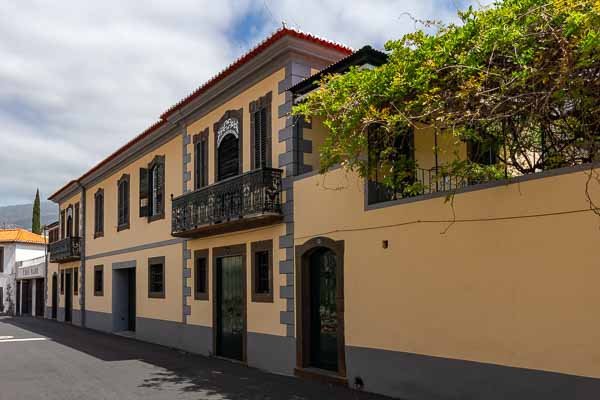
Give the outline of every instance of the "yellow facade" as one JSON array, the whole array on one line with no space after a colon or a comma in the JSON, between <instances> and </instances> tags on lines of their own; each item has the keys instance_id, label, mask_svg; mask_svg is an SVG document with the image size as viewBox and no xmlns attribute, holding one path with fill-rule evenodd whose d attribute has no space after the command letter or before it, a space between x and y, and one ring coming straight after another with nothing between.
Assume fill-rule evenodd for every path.
<instances>
[{"instance_id":1,"label":"yellow facade","mask_svg":"<svg viewBox=\"0 0 600 400\"><path fill-rule=\"evenodd\" d=\"M217 267L223 254L245 254L242 302L234 304L243 318L243 355L235 359L273 372L310 376L403 398L510 398L514 392L524 398L560 378L566 387L579 387L581 379L600 378L599 320L594 313L600 303L600 273L595 255L599 222L585 196L587 171L579 166L504 182L461 187L448 202L446 192L369 204L366 180L339 167L321 175L319 152L328 135L321 119L299 127L289 112L293 98L285 89L348 54L305 39L283 45L275 43L266 52L175 107L163 116L156 128L136 139L96 168L55 195L62 211L78 202L81 208L82 259L48 265L48 278L65 270L80 269L80 294L73 297L73 309L80 313L82 326L112 332L132 329L123 325L124 301L134 312L136 337L204 355L219 355L218 330ZM226 193L212 194L206 204L197 199L220 185L215 169L217 126L231 112L241 111L242 162L238 170L243 174L256 169L253 163L250 104L270 94L270 166L280 169L281 181L259 193L237 175L224 183L235 182L242 202L273 190L280 196L280 209L219 217L203 226L189 222L212 206L211 212L240 200ZM430 170L467 157L467 146L448 133L424 127L415 129L414 152L418 168ZM164 217L156 219L140 216L140 172L158 157L164 157ZM256 300L253 247L270 242L270 299ZM208 132L207 186L195 191L195 137ZM313 361L313 343L330 339L334 330L337 359L326 366ZM118 225L118 181L129 176L129 226L121 230ZM164 258L164 294L151 294L150 260ZM314 282L316 268L330 269L327 283L344 281L328 293L329 304L318 303L321 285ZM206 255L206 292L197 297L196 253ZM95 195L103 192L103 235L95 235ZM128 299L122 280L125 271L135 271L134 297ZM101 266L102 293L95 293L95 275ZM589 186L591 198L600 198L598 185ZM277 214L256 223L256 214ZM189 201L177 212L173 206L182 199ZM60 294L58 308L65 308L65 296ZM523 378L526 370L535 372L535 378ZM336 308L331 314L322 311L334 303ZM325 253L327 261L313 261ZM46 307L52 307L50 291Z\"/></svg>"},{"instance_id":2,"label":"yellow facade","mask_svg":"<svg viewBox=\"0 0 600 400\"><path fill-rule=\"evenodd\" d=\"M600 378L600 352L594 342L600 333L600 320L591 316L591 304L600 304L600 295L596 283L600 278L597 260L589 255L596 253L599 218L589 209L585 194L587 172L575 172L456 194L452 205L440 197L365 211L363 186L358 177L339 169L324 174L295 181L296 246L312 238L324 236L345 242L344 262L346 345L398 351ZM600 190L596 185L590 194L596 199L600 197ZM323 181L339 189L329 190L323 189ZM383 249L382 242L388 240L389 248ZM311 204L334 205L312 208Z\"/></svg>"}]
</instances>

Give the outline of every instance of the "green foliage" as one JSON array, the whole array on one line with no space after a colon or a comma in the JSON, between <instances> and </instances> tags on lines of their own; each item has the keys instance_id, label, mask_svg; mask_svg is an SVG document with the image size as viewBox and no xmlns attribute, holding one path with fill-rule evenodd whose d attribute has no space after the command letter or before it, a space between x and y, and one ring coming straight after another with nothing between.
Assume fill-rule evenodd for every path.
<instances>
[{"instance_id":1,"label":"green foliage","mask_svg":"<svg viewBox=\"0 0 600 400\"><path fill-rule=\"evenodd\" d=\"M471 180L504 176L505 172L521 174L597 160L600 150L600 3L588 0L507 0L477 11L471 8L459 13L461 24L440 26L435 34L418 31L386 44L390 62L372 70L354 68L342 75L325 77L319 89L294 108L294 113L308 118L321 117L330 133L321 149L321 171L339 163L368 177L374 167L385 174L384 181L392 187L399 168L390 164L389 157L379 157L377 165L369 164L364 156L368 151L369 135L375 130L388 136L377 151L383 154L391 148L397 135L405 135L411 127L418 136L424 126L433 126L438 132L451 131L458 141L476 142L497 149L497 164L485 165L476 161L458 159L447 166L449 173Z\"/></svg>"},{"instance_id":2,"label":"green foliage","mask_svg":"<svg viewBox=\"0 0 600 400\"><path fill-rule=\"evenodd\" d=\"M36 192L36 195L35 200L33 205L32 226L32 232L38 234L38 235L42 233L41 227L40 216L40 205L39 188Z\"/></svg>"}]
</instances>

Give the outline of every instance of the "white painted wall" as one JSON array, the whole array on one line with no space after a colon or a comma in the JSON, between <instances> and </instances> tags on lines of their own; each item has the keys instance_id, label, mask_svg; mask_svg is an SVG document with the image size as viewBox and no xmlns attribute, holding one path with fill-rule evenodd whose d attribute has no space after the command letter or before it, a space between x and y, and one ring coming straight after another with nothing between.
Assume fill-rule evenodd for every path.
<instances>
[{"instance_id":1,"label":"white painted wall","mask_svg":"<svg viewBox=\"0 0 600 400\"><path fill-rule=\"evenodd\" d=\"M16 253L15 262L28 260L45 256L45 246L43 245L26 244L22 243L16 243Z\"/></svg>"},{"instance_id":2,"label":"white painted wall","mask_svg":"<svg viewBox=\"0 0 600 400\"><path fill-rule=\"evenodd\" d=\"M6 313L9 306L9 290L11 295L13 307L16 307L16 282L15 277L16 269L15 271L16 253L16 244L12 243L7 243L5 244L0 244L0 246L4 248L4 266L3 273L0 273L0 285L3 289L3 305L2 310ZM10 290L8 289L10 284Z\"/></svg>"},{"instance_id":3,"label":"white painted wall","mask_svg":"<svg viewBox=\"0 0 600 400\"><path fill-rule=\"evenodd\" d=\"M0 274L0 285L3 289L3 305L2 309L5 313L9 306L9 290L13 306L16 307L16 262L21 261L25 261L45 256L45 246L38 244L14 243L2 243L0 246L4 248L4 272Z\"/></svg>"}]
</instances>

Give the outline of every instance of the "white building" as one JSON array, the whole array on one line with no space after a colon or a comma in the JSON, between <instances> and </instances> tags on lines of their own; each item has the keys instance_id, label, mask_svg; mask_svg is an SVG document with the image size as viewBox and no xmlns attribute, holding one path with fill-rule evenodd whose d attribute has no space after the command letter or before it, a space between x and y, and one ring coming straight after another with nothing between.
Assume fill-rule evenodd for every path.
<instances>
[{"instance_id":1,"label":"white building","mask_svg":"<svg viewBox=\"0 0 600 400\"><path fill-rule=\"evenodd\" d=\"M45 274L46 240L41 236L22 229L6 229L0 231L0 313L17 314L43 315L43 310L45 291ZM42 314L38 314L41 309Z\"/></svg>"}]
</instances>

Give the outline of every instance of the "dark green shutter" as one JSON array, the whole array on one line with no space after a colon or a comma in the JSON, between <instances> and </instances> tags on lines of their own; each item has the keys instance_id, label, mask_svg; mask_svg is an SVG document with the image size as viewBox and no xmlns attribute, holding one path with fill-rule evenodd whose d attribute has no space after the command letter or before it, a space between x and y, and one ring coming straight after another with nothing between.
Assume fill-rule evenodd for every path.
<instances>
[{"instance_id":1,"label":"dark green shutter","mask_svg":"<svg viewBox=\"0 0 600 400\"><path fill-rule=\"evenodd\" d=\"M139 201L139 217L145 217L149 215L149 182L148 169L144 168L140 168L140 177L139 196L140 200Z\"/></svg>"}]
</instances>

